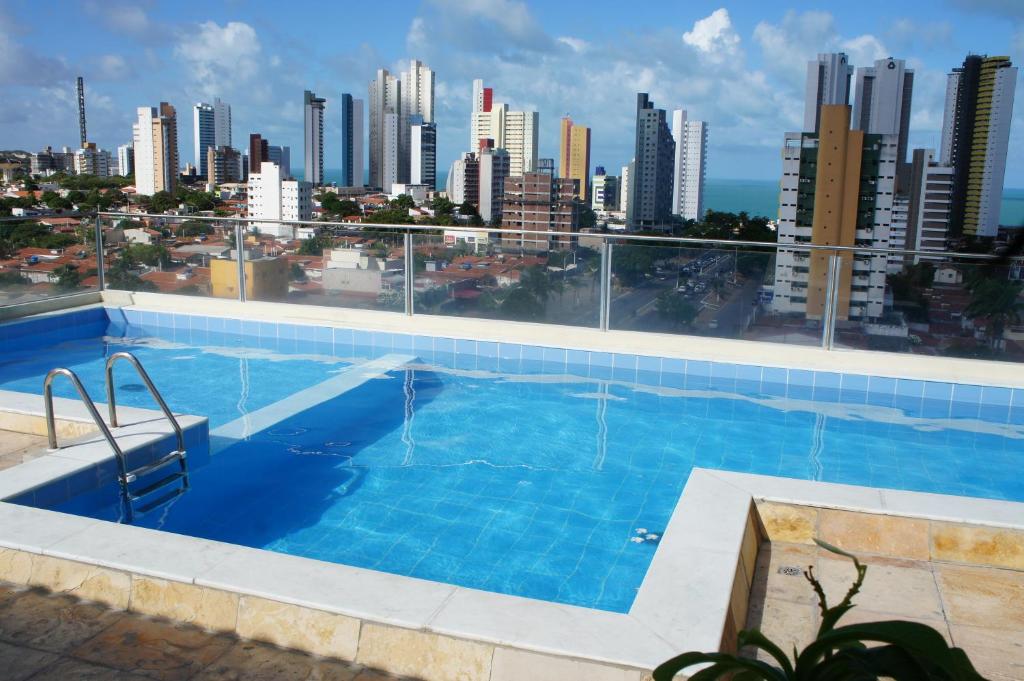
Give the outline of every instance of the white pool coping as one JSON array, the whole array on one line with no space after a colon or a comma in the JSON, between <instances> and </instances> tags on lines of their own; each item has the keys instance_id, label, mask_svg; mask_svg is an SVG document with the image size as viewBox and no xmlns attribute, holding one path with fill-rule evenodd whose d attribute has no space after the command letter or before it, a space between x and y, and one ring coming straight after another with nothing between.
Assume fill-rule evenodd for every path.
<instances>
[{"instance_id":1,"label":"white pool coping","mask_svg":"<svg viewBox=\"0 0 1024 681\"><path fill-rule=\"evenodd\" d=\"M742 541L753 501L764 500L866 512L1024 529L1024 504L823 483L694 468L629 613L621 614L483 591L179 535L0 502L0 546L302 606L379 623L548 654L648 670L683 650L717 650L721 641Z\"/></svg>"}]
</instances>

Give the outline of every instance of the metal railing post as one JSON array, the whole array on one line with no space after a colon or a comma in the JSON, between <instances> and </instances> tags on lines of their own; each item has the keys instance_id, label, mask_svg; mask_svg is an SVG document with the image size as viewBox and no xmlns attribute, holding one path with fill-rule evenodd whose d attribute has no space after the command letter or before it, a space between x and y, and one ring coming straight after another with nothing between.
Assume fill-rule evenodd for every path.
<instances>
[{"instance_id":1,"label":"metal railing post","mask_svg":"<svg viewBox=\"0 0 1024 681\"><path fill-rule=\"evenodd\" d=\"M105 276L104 272L105 264L101 217L97 215L95 219L95 248L97 263L97 284L99 292L105 290Z\"/></svg>"},{"instance_id":2,"label":"metal railing post","mask_svg":"<svg viewBox=\"0 0 1024 681\"><path fill-rule=\"evenodd\" d=\"M841 266L841 255L836 254L829 257L826 281L826 291L822 321L822 340L821 345L823 349L833 350L838 306Z\"/></svg>"},{"instance_id":3,"label":"metal railing post","mask_svg":"<svg viewBox=\"0 0 1024 681\"><path fill-rule=\"evenodd\" d=\"M601 252L600 273L600 306L599 327L601 331L608 331L610 321L611 291L612 254L613 246L607 239L602 242Z\"/></svg>"},{"instance_id":4,"label":"metal railing post","mask_svg":"<svg viewBox=\"0 0 1024 681\"><path fill-rule=\"evenodd\" d=\"M236 258L237 260L238 278L238 300L241 302L246 302L246 280L244 258L244 243L243 238L244 232L242 222L237 222L235 226Z\"/></svg>"},{"instance_id":5,"label":"metal railing post","mask_svg":"<svg viewBox=\"0 0 1024 681\"><path fill-rule=\"evenodd\" d=\"M404 299L404 311L407 316L412 316L414 313L414 287L415 267L413 247L413 237L410 231L404 232L404 268L405 272Z\"/></svg>"}]
</instances>

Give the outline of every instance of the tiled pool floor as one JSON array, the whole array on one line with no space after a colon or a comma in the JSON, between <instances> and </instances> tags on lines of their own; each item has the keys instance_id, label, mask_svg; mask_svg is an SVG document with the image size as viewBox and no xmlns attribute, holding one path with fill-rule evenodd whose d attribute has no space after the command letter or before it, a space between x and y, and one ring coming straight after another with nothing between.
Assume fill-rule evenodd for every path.
<instances>
[{"instance_id":1,"label":"tiled pool floor","mask_svg":"<svg viewBox=\"0 0 1024 681\"><path fill-rule=\"evenodd\" d=\"M856 607L841 620L839 625L904 618L932 626L954 645L965 650L978 672L991 681L1018 681L1024 677L1024 571L877 556L859 556L869 566L863 588L854 601ZM832 605L840 601L855 575L851 562L811 545L772 541L762 544L757 563L746 626L759 629L786 651L809 644L821 621L812 588L800 572L813 565Z\"/></svg>"},{"instance_id":2,"label":"tiled pool floor","mask_svg":"<svg viewBox=\"0 0 1024 681\"><path fill-rule=\"evenodd\" d=\"M145 681L153 679L164 681L383 681L398 678L352 663L321 658L264 644L206 632L196 628L112 610L65 595L57 595L38 589L25 589L0 582L0 673L6 681Z\"/></svg>"}]
</instances>

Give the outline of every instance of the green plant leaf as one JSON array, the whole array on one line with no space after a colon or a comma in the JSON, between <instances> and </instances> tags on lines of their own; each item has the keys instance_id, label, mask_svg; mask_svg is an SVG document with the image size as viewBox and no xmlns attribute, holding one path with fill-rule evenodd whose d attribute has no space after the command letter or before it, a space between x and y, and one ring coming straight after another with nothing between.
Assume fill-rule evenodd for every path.
<instances>
[{"instance_id":1,"label":"green plant leaf","mask_svg":"<svg viewBox=\"0 0 1024 681\"><path fill-rule=\"evenodd\" d=\"M763 662L757 660L742 658L726 653L712 653L688 652L675 657L659 665L653 672L654 681L671 681L677 673L695 664L712 663L709 667L689 676L690 681L713 681L727 674L747 671L757 674L754 678L770 681L787 681L787 677L780 671Z\"/></svg>"},{"instance_id":2,"label":"green plant leaf","mask_svg":"<svg viewBox=\"0 0 1024 681\"><path fill-rule=\"evenodd\" d=\"M754 646L763 650L776 660L787 678L792 676L794 672L793 667L791 662L781 648L771 641L758 630L743 630L739 633L738 640L738 646L742 648L749 645Z\"/></svg>"},{"instance_id":3,"label":"green plant leaf","mask_svg":"<svg viewBox=\"0 0 1024 681\"><path fill-rule=\"evenodd\" d=\"M830 652L841 648L839 655L844 656L851 652L850 643L855 642L873 641L899 647L917 659L927 660L938 668L947 670L950 674L949 679L974 681L981 678L961 650L949 647L941 634L929 626L913 622L897 621L884 621L840 627L824 634L805 648L796 660L797 679L810 679L814 676L805 676L805 670L811 669Z\"/></svg>"}]
</instances>

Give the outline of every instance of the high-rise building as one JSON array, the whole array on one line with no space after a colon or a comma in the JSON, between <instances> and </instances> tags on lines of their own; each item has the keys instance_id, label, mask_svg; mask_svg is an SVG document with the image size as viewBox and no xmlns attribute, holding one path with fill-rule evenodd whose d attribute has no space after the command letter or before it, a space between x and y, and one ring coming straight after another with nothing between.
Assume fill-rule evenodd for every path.
<instances>
[{"instance_id":1,"label":"high-rise building","mask_svg":"<svg viewBox=\"0 0 1024 681\"><path fill-rule=\"evenodd\" d=\"M587 127L575 124L567 115L561 119L560 138L560 177L577 181L577 196L585 202L589 199L590 169L591 129Z\"/></svg>"},{"instance_id":2,"label":"high-rise building","mask_svg":"<svg viewBox=\"0 0 1024 681\"><path fill-rule=\"evenodd\" d=\"M282 171L282 176L290 178L292 176L290 164L290 147L284 146L268 145L266 148L266 159L278 165Z\"/></svg>"},{"instance_id":3,"label":"high-rise building","mask_svg":"<svg viewBox=\"0 0 1024 681\"><path fill-rule=\"evenodd\" d=\"M241 152L227 146L209 147L207 151L207 165L209 172L207 179L207 185L217 185L227 183L235 183L243 181L243 168Z\"/></svg>"},{"instance_id":4,"label":"high-rise building","mask_svg":"<svg viewBox=\"0 0 1024 681\"><path fill-rule=\"evenodd\" d=\"M553 177L557 177L555 170L555 162L553 158L538 158L536 165L536 172L544 173Z\"/></svg>"},{"instance_id":5,"label":"high-rise building","mask_svg":"<svg viewBox=\"0 0 1024 681\"><path fill-rule=\"evenodd\" d=\"M909 180L909 168L907 156L914 73L913 69L907 69L904 60L890 58L877 60L872 67L857 68L853 110L853 128L868 133L898 135L898 164L897 191L903 192Z\"/></svg>"},{"instance_id":6,"label":"high-rise building","mask_svg":"<svg viewBox=\"0 0 1024 681\"><path fill-rule=\"evenodd\" d=\"M673 172L675 145L667 123L665 109L655 109L647 93L637 93L635 155L630 174L630 194L628 205L627 225L632 228L665 227L670 221L673 193Z\"/></svg>"},{"instance_id":7,"label":"high-rise building","mask_svg":"<svg viewBox=\"0 0 1024 681\"><path fill-rule=\"evenodd\" d=\"M91 142L87 142L84 147L74 152L74 170L76 174L85 174L105 177L111 175L111 156L109 152L98 148L96 144Z\"/></svg>"},{"instance_id":8,"label":"high-rise building","mask_svg":"<svg viewBox=\"0 0 1024 681\"><path fill-rule=\"evenodd\" d=\"M375 79L369 83L369 184L390 194L391 184L400 181L399 170L401 99L401 80L393 76L385 69L378 69ZM388 115L393 115L393 120L389 119Z\"/></svg>"},{"instance_id":9,"label":"high-rise building","mask_svg":"<svg viewBox=\"0 0 1024 681\"><path fill-rule=\"evenodd\" d=\"M436 189L436 124L423 121L419 115L414 115L410 120L410 183L427 185L431 191Z\"/></svg>"},{"instance_id":10,"label":"high-rise building","mask_svg":"<svg viewBox=\"0 0 1024 681\"><path fill-rule=\"evenodd\" d=\"M200 176L207 178L207 149L216 146L215 135L215 111L212 105L205 103L196 103L193 107L194 157L194 162Z\"/></svg>"},{"instance_id":11,"label":"high-rise building","mask_svg":"<svg viewBox=\"0 0 1024 681\"><path fill-rule=\"evenodd\" d=\"M1002 194L1017 73L1017 69L1006 56L987 57L969 54L960 68L954 69L948 78L942 137L942 161L953 168L952 212L950 218L950 235L954 238L962 236L994 237L998 232Z\"/></svg>"},{"instance_id":12,"label":"high-rise building","mask_svg":"<svg viewBox=\"0 0 1024 681\"><path fill-rule=\"evenodd\" d=\"M820 116L820 106L825 105L849 105L850 85L854 70L845 53L819 53L816 59L808 62L803 131L818 131Z\"/></svg>"},{"instance_id":13,"label":"high-rise building","mask_svg":"<svg viewBox=\"0 0 1024 681\"><path fill-rule=\"evenodd\" d=\"M823 105L820 109L819 132L787 133L783 155L783 176L781 184L778 232L779 249L776 259L773 305L775 312L804 315L809 319L822 319L824 312L829 256L836 253L821 249L813 252L786 250L784 244L807 243L819 245L888 249L891 228L898 142L897 135L877 135L851 129L851 108L847 105ZM841 253L837 318L843 320L862 320L881 317L884 309L887 262L886 255Z\"/></svg>"},{"instance_id":14,"label":"high-rise building","mask_svg":"<svg viewBox=\"0 0 1024 681\"><path fill-rule=\"evenodd\" d=\"M615 176L606 174L604 166L597 166L592 184L591 208L596 211L618 211L620 195L619 178Z\"/></svg>"},{"instance_id":15,"label":"high-rise building","mask_svg":"<svg viewBox=\"0 0 1024 681\"><path fill-rule=\"evenodd\" d=\"M324 181L324 161L323 120L326 99L316 97L314 93L307 90L304 94L304 155L305 161L304 176L305 180L315 186L323 185Z\"/></svg>"},{"instance_id":16,"label":"high-rise building","mask_svg":"<svg viewBox=\"0 0 1024 681\"><path fill-rule=\"evenodd\" d=\"M446 186L446 192L450 200L457 205L467 202L477 206L479 202L479 160L476 152L467 152L453 162L448 175Z\"/></svg>"},{"instance_id":17,"label":"high-rise building","mask_svg":"<svg viewBox=\"0 0 1024 681\"><path fill-rule=\"evenodd\" d=\"M490 113L493 106L493 89L488 87L484 87L482 79L477 79L473 81L473 107L471 113L469 149L474 150L478 148L479 140L483 137L493 137L489 134L481 134L479 127L477 113Z\"/></svg>"},{"instance_id":18,"label":"high-rise building","mask_svg":"<svg viewBox=\"0 0 1024 681\"><path fill-rule=\"evenodd\" d=\"M910 189L906 234L903 247L908 250L930 250L947 251L952 203L954 169L937 161L935 152L931 149L914 149L912 155ZM911 261L918 262L923 258L916 255Z\"/></svg>"},{"instance_id":19,"label":"high-rise building","mask_svg":"<svg viewBox=\"0 0 1024 681\"><path fill-rule=\"evenodd\" d=\"M213 107L214 113L214 146L219 147L225 146L232 147L232 121L231 106L223 101L219 97L214 99Z\"/></svg>"},{"instance_id":20,"label":"high-rise building","mask_svg":"<svg viewBox=\"0 0 1024 681\"><path fill-rule=\"evenodd\" d=\"M260 172L261 164L266 161L270 161L269 154L269 146L268 141L262 138L261 134L255 133L251 133L249 139L248 168L249 174L255 174ZM285 168L286 175L291 173Z\"/></svg>"},{"instance_id":21,"label":"high-rise building","mask_svg":"<svg viewBox=\"0 0 1024 681\"><path fill-rule=\"evenodd\" d=\"M489 224L492 220L500 221L502 214L502 199L505 183L505 178L510 175L510 155L506 150L490 146L482 141L478 156L479 170L479 194L478 211L481 218Z\"/></svg>"},{"instance_id":22,"label":"high-rise building","mask_svg":"<svg viewBox=\"0 0 1024 681\"><path fill-rule=\"evenodd\" d=\"M248 216L252 218L287 221L308 220L312 219L312 183L287 178L278 165L265 160L261 165L259 172L250 174L248 182ZM291 226L278 223L254 223L250 227L258 228L260 232L289 239L295 235Z\"/></svg>"},{"instance_id":23,"label":"high-rise building","mask_svg":"<svg viewBox=\"0 0 1024 681\"><path fill-rule=\"evenodd\" d=\"M134 148L131 144L119 145L117 149L118 159L118 171L121 176L125 176L133 174L135 170Z\"/></svg>"},{"instance_id":24,"label":"high-rise building","mask_svg":"<svg viewBox=\"0 0 1024 681\"><path fill-rule=\"evenodd\" d=\"M577 232L579 228L579 202L576 196L576 182L570 178L559 178L545 173L531 172L521 176L509 176L505 180L502 202L502 228L542 232ZM537 234L504 234L502 236L502 243L508 245L523 246L545 250L555 246L570 247L574 237L562 236L547 237Z\"/></svg>"},{"instance_id":25,"label":"high-rise building","mask_svg":"<svg viewBox=\"0 0 1024 681\"><path fill-rule=\"evenodd\" d=\"M139 195L150 196L160 191L174 192L177 186L179 165L176 114L174 107L165 102L161 102L158 108L140 106L137 110L137 121L133 125L133 145L135 152L135 185Z\"/></svg>"},{"instance_id":26,"label":"high-rise building","mask_svg":"<svg viewBox=\"0 0 1024 681\"><path fill-rule=\"evenodd\" d=\"M353 98L351 94L343 93L341 99L342 157L342 171L341 186L352 187L364 186L363 162L364 104L363 99Z\"/></svg>"},{"instance_id":27,"label":"high-rise building","mask_svg":"<svg viewBox=\"0 0 1024 681\"><path fill-rule=\"evenodd\" d=\"M635 159L621 168L621 176L619 190L619 211L623 213L628 219L629 213L629 204L631 189L631 184L632 170L635 165Z\"/></svg>"},{"instance_id":28,"label":"high-rise building","mask_svg":"<svg viewBox=\"0 0 1024 681\"><path fill-rule=\"evenodd\" d=\"M701 220L704 215L704 187L706 171L707 139L707 124L703 121L689 120L686 110L673 110L672 129L675 145L673 171L673 186L672 213L688 220Z\"/></svg>"}]
</instances>

